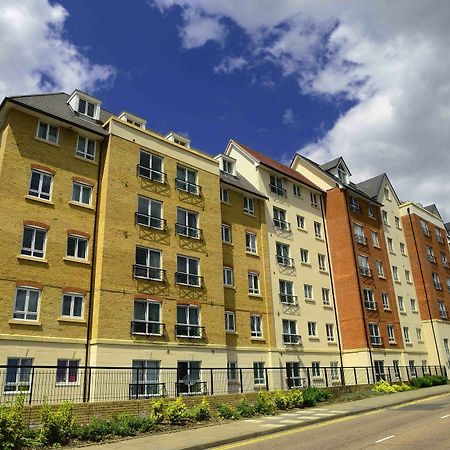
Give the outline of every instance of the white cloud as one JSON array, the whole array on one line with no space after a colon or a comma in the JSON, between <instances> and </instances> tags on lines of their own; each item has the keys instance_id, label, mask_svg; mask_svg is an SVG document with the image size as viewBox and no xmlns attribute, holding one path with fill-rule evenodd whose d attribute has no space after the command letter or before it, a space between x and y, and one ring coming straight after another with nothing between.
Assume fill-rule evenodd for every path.
<instances>
[{"instance_id":1,"label":"white cloud","mask_svg":"<svg viewBox=\"0 0 450 450\"><path fill-rule=\"evenodd\" d=\"M64 23L68 13L62 6L54 3L50 4L48 0L2 0L0 8L0 98L13 95L30 94L52 91L65 91L69 92L76 88L92 92L105 83L110 82L114 75L114 69L110 66L92 63L75 45L63 37Z\"/></svg>"},{"instance_id":2,"label":"white cloud","mask_svg":"<svg viewBox=\"0 0 450 450\"><path fill-rule=\"evenodd\" d=\"M178 4L185 12L194 9L207 17L214 17L223 24L223 17L232 20L248 34L251 44L242 51L252 54L252 64L269 61L281 69L285 76L295 77L302 93L323 96L334 102L342 97L355 101L355 106L341 116L319 142L315 142L300 150L320 162L341 155L347 160L356 181L384 172L388 173L400 197L427 203L436 202L442 213L450 220L448 170L450 162L450 60L447 56L450 45L450 3L444 0L406 0L367 2L352 0L321 2L314 0L246 0L154 0L162 10ZM223 30L218 41L226 44Z\"/></svg>"},{"instance_id":3,"label":"white cloud","mask_svg":"<svg viewBox=\"0 0 450 450\"><path fill-rule=\"evenodd\" d=\"M234 72L243 68L247 64L247 60L243 57L227 57L222 60L220 64L214 67L214 73L221 73L228 74Z\"/></svg>"},{"instance_id":4,"label":"white cloud","mask_svg":"<svg viewBox=\"0 0 450 450\"><path fill-rule=\"evenodd\" d=\"M287 126L292 125L295 123L294 117L294 113L292 109L293 108L289 108L284 111L282 119L282 123Z\"/></svg>"}]
</instances>

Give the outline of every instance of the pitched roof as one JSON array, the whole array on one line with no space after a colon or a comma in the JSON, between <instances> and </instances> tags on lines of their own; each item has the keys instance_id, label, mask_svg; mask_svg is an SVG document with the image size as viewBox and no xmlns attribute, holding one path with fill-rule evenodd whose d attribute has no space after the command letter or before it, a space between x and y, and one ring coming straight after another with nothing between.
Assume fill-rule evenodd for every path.
<instances>
[{"instance_id":1,"label":"pitched roof","mask_svg":"<svg viewBox=\"0 0 450 450\"><path fill-rule=\"evenodd\" d=\"M268 198L259 191L247 180L240 174L237 171L235 176L225 172L220 171L220 175L221 181L229 185L264 199Z\"/></svg>"},{"instance_id":2,"label":"pitched roof","mask_svg":"<svg viewBox=\"0 0 450 450\"><path fill-rule=\"evenodd\" d=\"M24 96L7 97L2 104L7 101L23 106L48 115L92 132L106 136L107 132L102 128L102 124L108 120L113 114L103 109L100 110L100 119L99 121L80 114L72 110L67 101L71 95L62 92L62 93L43 94Z\"/></svg>"},{"instance_id":3,"label":"pitched roof","mask_svg":"<svg viewBox=\"0 0 450 450\"><path fill-rule=\"evenodd\" d=\"M450 222L448 222L444 224L444 226L448 234L450 234Z\"/></svg>"},{"instance_id":4,"label":"pitched roof","mask_svg":"<svg viewBox=\"0 0 450 450\"><path fill-rule=\"evenodd\" d=\"M424 210L425 209L436 216L437 216L442 219L441 215L440 214L436 205L434 204L430 204L432 205L424 206Z\"/></svg>"},{"instance_id":5,"label":"pitched roof","mask_svg":"<svg viewBox=\"0 0 450 450\"><path fill-rule=\"evenodd\" d=\"M322 168L322 169L327 171L332 169L338 166L339 163L342 158L340 157L338 157L319 166Z\"/></svg>"},{"instance_id":6,"label":"pitched roof","mask_svg":"<svg viewBox=\"0 0 450 450\"><path fill-rule=\"evenodd\" d=\"M312 188L318 191L323 192L323 190L316 185L310 181L304 176L295 170L265 155L237 141L234 141L246 152L255 159L261 164L303 184Z\"/></svg>"},{"instance_id":7,"label":"pitched roof","mask_svg":"<svg viewBox=\"0 0 450 450\"><path fill-rule=\"evenodd\" d=\"M368 195L373 198L378 197L380 191L383 183L384 178L387 174L383 173L364 181L356 184L357 187L363 191Z\"/></svg>"}]
</instances>

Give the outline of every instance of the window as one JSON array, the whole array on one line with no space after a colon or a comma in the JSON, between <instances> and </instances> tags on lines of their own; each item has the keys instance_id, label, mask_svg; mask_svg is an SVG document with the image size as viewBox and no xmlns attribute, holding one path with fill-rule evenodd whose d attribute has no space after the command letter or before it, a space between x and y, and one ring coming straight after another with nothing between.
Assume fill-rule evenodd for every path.
<instances>
[{"instance_id":1,"label":"window","mask_svg":"<svg viewBox=\"0 0 450 450\"><path fill-rule=\"evenodd\" d=\"M370 204L368 207L368 217L372 218L373 219L377 218L375 217L375 213L374 209Z\"/></svg>"},{"instance_id":2,"label":"window","mask_svg":"<svg viewBox=\"0 0 450 450\"><path fill-rule=\"evenodd\" d=\"M315 377L319 377L321 376L320 367L320 362L314 361L312 363L312 376Z\"/></svg>"},{"instance_id":3,"label":"window","mask_svg":"<svg viewBox=\"0 0 450 450\"><path fill-rule=\"evenodd\" d=\"M411 341L409 331L409 327L403 327L403 332L405 343L411 343Z\"/></svg>"},{"instance_id":4,"label":"window","mask_svg":"<svg viewBox=\"0 0 450 450\"><path fill-rule=\"evenodd\" d=\"M138 175L156 182L163 183L165 182L165 175L162 170L163 159L159 156L153 154L143 150L140 150L140 159L138 167Z\"/></svg>"},{"instance_id":5,"label":"window","mask_svg":"<svg viewBox=\"0 0 450 450\"><path fill-rule=\"evenodd\" d=\"M395 334L394 326L392 325L387 325L388 342L391 343L396 343Z\"/></svg>"},{"instance_id":6,"label":"window","mask_svg":"<svg viewBox=\"0 0 450 450\"><path fill-rule=\"evenodd\" d=\"M441 261L444 267L449 268L449 265L446 253L442 252L440 253L441 255Z\"/></svg>"},{"instance_id":7,"label":"window","mask_svg":"<svg viewBox=\"0 0 450 450\"><path fill-rule=\"evenodd\" d=\"M332 361L331 363L330 361L331 375L331 379L334 380L339 380L339 371L338 362L336 361Z\"/></svg>"},{"instance_id":8,"label":"window","mask_svg":"<svg viewBox=\"0 0 450 450\"><path fill-rule=\"evenodd\" d=\"M281 230L290 231L291 229L290 225L291 224L286 221L286 211L279 208L273 207L273 222L275 227Z\"/></svg>"},{"instance_id":9,"label":"window","mask_svg":"<svg viewBox=\"0 0 450 450\"><path fill-rule=\"evenodd\" d=\"M251 333L251 337L254 338L261 338L263 337L262 326L262 316L258 315L251 315L250 317Z\"/></svg>"},{"instance_id":10,"label":"window","mask_svg":"<svg viewBox=\"0 0 450 450\"><path fill-rule=\"evenodd\" d=\"M233 269L230 267L224 267L223 270L223 281L225 286L233 287Z\"/></svg>"},{"instance_id":11,"label":"window","mask_svg":"<svg viewBox=\"0 0 450 450\"><path fill-rule=\"evenodd\" d=\"M405 312L404 300L402 296L398 296L398 303L399 311L401 312Z\"/></svg>"},{"instance_id":12,"label":"window","mask_svg":"<svg viewBox=\"0 0 450 450\"><path fill-rule=\"evenodd\" d=\"M39 170L33 169L31 172L30 186L29 187L28 195L34 197L39 198L45 200L51 200L51 192L53 177L53 175Z\"/></svg>"},{"instance_id":13,"label":"window","mask_svg":"<svg viewBox=\"0 0 450 450\"><path fill-rule=\"evenodd\" d=\"M410 302L412 312L417 312L417 308L416 301L413 297L412 299L411 297Z\"/></svg>"},{"instance_id":14,"label":"window","mask_svg":"<svg viewBox=\"0 0 450 450\"><path fill-rule=\"evenodd\" d=\"M449 339L448 338L444 338L443 341L444 348L446 353L447 357L450 358Z\"/></svg>"},{"instance_id":15,"label":"window","mask_svg":"<svg viewBox=\"0 0 450 450\"><path fill-rule=\"evenodd\" d=\"M390 253L395 253L394 250L393 244L393 240L392 239L388 237L387 240L388 249Z\"/></svg>"},{"instance_id":16,"label":"window","mask_svg":"<svg viewBox=\"0 0 450 450\"><path fill-rule=\"evenodd\" d=\"M13 317L15 319L36 321L38 318L38 310L39 306L40 290L24 287L18 287L16 290L15 303Z\"/></svg>"},{"instance_id":17,"label":"window","mask_svg":"<svg viewBox=\"0 0 450 450\"><path fill-rule=\"evenodd\" d=\"M376 303L374 298L373 291L370 289L367 288L363 289L363 294L365 303L365 307L370 310L375 310L376 308Z\"/></svg>"},{"instance_id":18,"label":"window","mask_svg":"<svg viewBox=\"0 0 450 450\"><path fill-rule=\"evenodd\" d=\"M225 330L228 332L235 332L236 330L235 312L229 311L225 311Z\"/></svg>"},{"instance_id":19,"label":"window","mask_svg":"<svg viewBox=\"0 0 450 450\"><path fill-rule=\"evenodd\" d=\"M162 218L162 203L158 201L144 197L138 195L138 211L136 214L136 223L152 228L161 230L165 228L164 220Z\"/></svg>"},{"instance_id":20,"label":"window","mask_svg":"<svg viewBox=\"0 0 450 450\"><path fill-rule=\"evenodd\" d=\"M371 231L371 233L372 243L374 247L380 247L378 235L378 233L374 231Z\"/></svg>"},{"instance_id":21,"label":"window","mask_svg":"<svg viewBox=\"0 0 450 450\"><path fill-rule=\"evenodd\" d=\"M359 199L356 197L351 196L350 199L350 208L352 212L356 213L360 213L361 209L359 202Z\"/></svg>"},{"instance_id":22,"label":"window","mask_svg":"<svg viewBox=\"0 0 450 450\"><path fill-rule=\"evenodd\" d=\"M297 227L303 230L305 230L305 217L298 215L297 216Z\"/></svg>"},{"instance_id":23,"label":"window","mask_svg":"<svg viewBox=\"0 0 450 450\"><path fill-rule=\"evenodd\" d=\"M233 162L228 160L222 159L222 171L229 174L233 174L234 172L234 166Z\"/></svg>"},{"instance_id":24,"label":"window","mask_svg":"<svg viewBox=\"0 0 450 450\"><path fill-rule=\"evenodd\" d=\"M197 172L194 170L186 168L181 166L177 166L176 188L194 195L200 195L200 187L197 183Z\"/></svg>"},{"instance_id":25,"label":"window","mask_svg":"<svg viewBox=\"0 0 450 450\"><path fill-rule=\"evenodd\" d=\"M270 181L269 185L271 192L281 196L286 196L286 189L283 188L283 180L280 178L273 175L270 175Z\"/></svg>"},{"instance_id":26,"label":"window","mask_svg":"<svg viewBox=\"0 0 450 450\"><path fill-rule=\"evenodd\" d=\"M259 295L260 294L259 287L259 274L257 273L252 272L248 272L248 284L249 294L255 295Z\"/></svg>"},{"instance_id":27,"label":"window","mask_svg":"<svg viewBox=\"0 0 450 450\"><path fill-rule=\"evenodd\" d=\"M222 241L226 243L231 243L232 241L231 230L231 226L226 224L222 224L221 228L222 236Z\"/></svg>"},{"instance_id":28,"label":"window","mask_svg":"<svg viewBox=\"0 0 450 450\"><path fill-rule=\"evenodd\" d=\"M334 325L332 324L326 324L326 328L327 340L329 342L334 342L335 340L334 329Z\"/></svg>"},{"instance_id":29,"label":"window","mask_svg":"<svg viewBox=\"0 0 450 450\"><path fill-rule=\"evenodd\" d=\"M230 203L230 199L229 190L221 187L220 190L220 199L222 203Z\"/></svg>"},{"instance_id":30,"label":"window","mask_svg":"<svg viewBox=\"0 0 450 450\"><path fill-rule=\"evenodd\" d=\"M434 255L433 248L428 246L426 247L427 251L427 256L429 261L433 263L436 263L436 259Z\"/></svg>"},{"instance_id":31,"label":"window","mask_svg":"<svg viewBox=\"0 0 450 450\"><path fill-rule=\"evenodd\" d=\"M293 283L289 281L283 280L279 280L280 298L281 303L286 304L296 304L297 302L297 297L293 295Z\"/></svg>"},{"instance_id":32,"label":"window","mask_svg":"<svg viewBox=\"0 0 450 450\"><path fill-rule=\"evenodd\" d=\"M177 208L177 215L176 232L178 235L195 239L201 239L202 235L201 231L198 227L198 213L187 210L181 208Z\"/></svg>"},{"instance_id":33,"label":"window","mask_svg":"<svg viewBox=\"0 0 450 450\"><path fill-rule=\"evenodd\" d=\"M406 248L404 243L400 242L399 245L401 254L404 255L406 255Z\"/></svg>"},{"instance_id":34,"label":"window","mask_svg":"<svg viewBox=\"0 0 450 450\"><path fill-rule=\"evenodd\" d=\"M78 384L78 374L79 360L57 359L56 384Z\"/></svg>"},{"instance_id":35,"label":"window","mask_svg":"<svg viewBox=\"0 0 450 450\"><path fill-rule=\"evenodd\" d=\"M384 195L387 200L390 200L390 192L388 188L384 188Z\"/></svg>"},{"instance_id":36,"label":"window","mask_svg":"<svg viewBox=\"0 0 450 450\"><path fill-rule=\"evenodd\" d=\"M301 187L298 185L294 184L293 187L293 192L294 196L301 197Z\"/></svg>"},{"instance_id":37,"label":"window","mask_svg":"<svg viewBox=\"0 0 450 450\"><path fill-rule=\"evenodd\" d=\"M72 197L72 201L83 204L88 205L92 204L91 203L92 191L92 186L77 182L73 182Z\"/></svg>"},{"instance_id":38,"label":"window","mask_svg":"<svg viewBox=\"0 0 450 450\"><path fill-rule=\"evenodd\" d=\"M322 237L322 224L318 222L314 222L314 229L315 237L319 239L323 238Z\"/></svg>"},{"instance_id":39,"label":"window","mask_svg":"<svg viewBox=\"0 0 450 450\"><path fill-rule=\"evenodd\" d=\"M62 300L61 316L76 318L82 318L84 298L83 295L74 293L64 293Z\"/></svg>"},{"instance_id":40,"label":"window","mask_svg":"<svg viewBox=\"0 0 450 450\"><path fill-rule=\"evenodd\" d=\"M37 136L42 139L57 144L59 139L59 128L55 126L50 125L50 124L39 121L38 127Z\"/></svg>"},{"instance_id":41,"label":"window","mask_svg":"<svg viewBox=\"0 0 450 450\"><path fill-rule=\"evenodd\" d=\"M305 264L309 264L309 251L306 249L300 249L300 255L301 263Z\"/></svg>"},{"instance_id":42,"label":"window","mask_svg":"<svg viewBox=\"0 0 450 450\"><path fill-rule=\"evenodd\" d=\"M371 270L370 270L368 257L367 257L363 255L359 255L358 257L360 272L363 276L371 277Z\"/></svg>"},{"instance_id":43,"label":"window","mask_svg":"<svg viewBox=\"0 0 450 450\"><path fill-rule=\"evenodd\" d=\"M432 280L434 285L437 291L438 290L442 290L442 287L440 281L439 276L436 272L432 272Z\"/></svg>"},{"instance_id":44,"label":"window","mask_svg":"<svg viewBox=\"0 0 450 450\"><path fill-rule=\"evenodd\" d=\"M447 283L447 287L449 293L450 291L450 280L448 277L446 281Z\"/></svg>"},{"instance_id":45,"label":"window","mask_svg":"<svg viewBox=\"0 0 450 450\"><path fill-rule=\"evenodd\" d=\"M88 239L78 236L73 235L69 235L67 241L67 256L83 260L87 260L88 254Z\"/></svg>"},{"instance_id":46,"label":"window","mask_svg":"<svg viewBox=\"0 0 450 450\"><path fill-rule=\"evenodd\" d=\"M256 234L250 232L246 232L246 251L249 253L256 254L257 252L257 243Z\"/></svg>"},{"instance_id":47,"label":"window","mask_svg":"<svg viewBox=\"0 0 450 450\"><path fill-rule=\"evenodd\" d=\"M161 251L144 247L136 247L135 257L134 274L134 278L139 278L156 281L162 281L163 279L164 272L161 268L161 262L162 256Z\"/></svg>"},{"instance_id":48,"label":"window","mask_svg":"<svg viewBox=\"0 0 450 450\"><path fill-rule=\"evenodd\" d=\"M76 155L80 157L92 161L96 160L95 159L96 145L96 141L79 135L78 138L76 150Z\"/></svg>"},{"instance_id":49,"label":"window","mask_svg":"<svg viewBox=\"0 0 450 450\"><path fill-rule=\"evenodd\" d=\"M40 228L36 228L30 227L25 226L23 232L23 237L21 251L21 255L31 256L38 258L44 258L45 251L45 247L47 231Z\"/></svg>"},{"instance_id":50,"label":"window","mask_svg":"<svg viewBox=\"0 0 450 450\"><path fill-rule=\"evenodd\" d=\"M237 369L238 371L237 362L235 361L228 361L227 364L227 381L230 382L236 382L237 380Z\"/></svg>"},{"instance_id":51,"label":"window","mask_svg":"<svg viewBox=\"0 0 450 450\"><path fill-rule=\"evenodd\" d=\"M319 207L319 203L318 196L317 194L311 192L310 194L310 198L311 206L317 208Z\"/></svg>"},{"instance_id":52,"label":"window","mask_svg":"<svg viewBox=\"0 0 450 450\"><path fill-rule=\"evenodd\" d=\"M276 258L279 265L290 267L294 267L294 262L292 258L290 258L290 248L288 244L285 244L277 242L276 245Z\"/></svg>"},{"instance_id":53,"label":"window","mask_svg":"<svg viewBox=\"0 0 450 450\"><path fill-rule=\"evenodd\" d=\"M425 236L430 237L430 233L427 222L421 219L420 222L422 231Z\"/></svg>"},{"instance_id":54,"label":"window","mask_svg":"<svg viewBox=\"0 0 450 450\"><path fill-rule=\"evenodd\" d=\"M318 256L318 260L319 270L322 271L326 271L326 259L325 255L319 254Z\"/></svg>"},{"instance_id":55,"label":"window","mask_svg":"<svg viewBox=\"0 0 450 450\"><path fill-rule=\"evenodd\" d=\"M7 357L7 364L5 381L4 392L7 393L14 392L25 393L30 391L31 385L32 366L33 360L30 358L15 358Z\"/></svg>"},{"instance_id":56,"label":"window","mask_svg":"<svg viewBox=\"0 0 450 450\"><path fill-rule=\"evenodd\" d=\"M381 343L382 343L379 329L379 325L375 323L369 323L369 328L370 340L372 345L381 345Z\"/></svg>"},{"instance_id":57,"label":"window","mask_svg":"<svg viewBox=\"0 0 450 450\"><path fill-rule=\"evenodd\" d=\"M78 106L78 112L80 113L91 117L94 118L95 116L96 105L93 103L80 98L79 97Z\"/></svg>"},{"instance_id":58,"label":"window","mask_svg":"<svg viewBox=\"0 0 450 450\"><path fill-rule=\"evenodd\" d=\"M132 383L130 386L130 398L146 398L161 395L161 387L163 386L160 382L160 361L154 360L132 360Z\"/></svg>"},{"instance_id":59,"label":"window","mask_svg":"<svg viewBox=\"0 0 450 450\"><path fill-rule=\"evenodd\" d=\"M364 234L364 230L362 226L357 224L355 224L353 225L354 229L354 234L356 242L360 244L365 245L367 244L367 241Z\"/></svg>"},{"instance_id":60,"label":"window","mask_svg":"<svg viewBox=\"0 0 450 450\"><path fill-rule=\"evenodd\" d=\"M317 337L317 323L315 322L308 322L308 336L313 337Z\"/></svg>"},{"instance_id":61,"label":"window","mask_svg":"<svg viewBox=\"0 0 450 450\"><path fill-rule=\"evenodd\" d=\"M244 213L252 215L254 215L254 202L253 198L243 196L244 208Z\"/></svg>"},{"instance_id":62,"label":"window","mask_svg":"<svg viewBox=\"0 0 450 450\"><path fill-rule=\"evenodd\" d=\"M377 272L379 277L384 278L384 270L382 261L378 260L377 261Z\"/></svg>"},{"instance_id":63,"label":"window","mask_svg":"<svg viewBox=\"0 0 450 450\"><path fill-rule=\"evenodd\" d=\"M422 329L420 328L416 328L416 336L418 341L423 341L422 333Z\"/></svg>"},{"instance_id":64,"label":"window","mask_svg":"<svg viewBox=\"0 0 450 450\"><path fill-rule=\"evenodd\" d=\"M396 266L392 266L392 270L393 276L394 281L399 281L399 277L398 268Z\"/></svg>"},{"instance_id":65,"label":"window","mask_svg":"<svg viewBox=\"0 0 450 450\"><path fill-rule=\"evenodd\" d=\"M395 217L395 224L398 229L401 229L401 225L400 218L396 216Z\"/></svg>"},{"instance_id":66,"label":"window","mask_svg":"<svg viewBox=\"0 0 450 450\"><path fill-rule=\"evenodd\" d=\"M349 183L348 182L348 177L347 173L343 167L341 166L339 166L337 170L337 173L339 180L345 184Z\"/></svg>"},{"instance_id":67,"label":"window","mask_svg":"<svg viewBox=\"0 0 450 450\"><path fill-rule=\"evenodd\" d=\"M162 324L160 323L161 313L161 306L159 302L148 300L134 300L134 316L132 324L132 334L156 335L158 336L162 335Z\"/></svg>"},{"instance_id":68,"label":"window","mask_svg":"<svg viewBox=\"0 0 450 450\"><path fill-rule=\"evenodd\" d=\"M327 288L322 288L322 295L323 305L328 306L331 304L330 301L330 290Z\"/></svg>"},{"instance_id":69,"label":"window","mask_svg":"<svg viewBox=\"0 0 450 450\"><path fill-rule=\"evenodd\" d=\"M400 374L399 361L397 360L393 360L393 365L394 375L396 378L400 378Z\"/></svg>"},{"instance_id":70,"label":"window","mask_svg":"<svg viewBox=\"0 0 450 450\"><path fill-rule=\"evenodd\" d=\"M312 285L306 284L304 284L304 295L306 300L313 300L313 289Z\"/></svg>"},{"instance_id":71,"label":"window","mask_svg":"<svg viewBox=\"0 0 450 450\"><path fill-rule=\"evenodd\" d=\"M405 270L405 278L406 282L410 283L411 281L410 272L409 270Z\"/></svg>"},{"instance_id":72,"label":"window","mask_svg":"<svg viewBox=\"0 0 450 450\"><path fill-rule=\"evenodd\" d=\"M447 319L448 317L444 301L441 300L436 303L438 303L438 307L441 319Z\"/></svg>"},{"instance_id":73,"label":"window","mask_svg":"<svg viewBox=\"0 0 450 450\"><path fill-rule=\"evenodd\" d=\"M443 239L440 229L436 228L435 229L435 234L438 241L438 242L442 243L444 242Z\"/></svg>"},{"instance_id":74,"label":"window","mask_svg":"<svg viewBox=\"0 0 450 450\"><path fill-rule=\"evenodd\" d=\"M388 215L386 211L382 210L382 216L383 224L387 226L389 226L389 220Z\"/></svg>"},{"instance_id":75,"label":"window","mask_svg":"<svg viewBox=\"0 0 450 450\"><path fill-rule=\"evenodd\" d=\"M383 307L385 310L389 310L390 309L389 298L387 293L385 292L383 292L381 296L382 297L382 301Z\"/></svg>"},{"instance_id":76,"label":"window","mask_svg":"<svg viewBox=\"0 0 450 450\"><path fill-rule=\"evenodd\" d=\"M199 259L180 255L177 255L177 262L176 283L193 287L201 287L202 279L199 275L200 267L200 263Z\"/></svg>"},{"instance_id":77,"label":"window","mask_svg":"<svg viewBox=\"0 0 450 450\"><path fill-rule=\"evenodd\" d=\"M282 320L283 340L284 344L290 345L295 344L299 344L300 342L300 337L297 333L297 322L294 320Z\"/></svg>"},{"instance_id":78,"label":"window","mask_svg":"<svg viewBox=\"0 0 450 450\"><path fill-rule=\"evenodd\" d=\"M187 305L177 305L177 317L176 332L177 336L183 337L200 338L201 336L201 328L199 325L199 309L197 306Z\"/></svg>"},{"instance_id":79,"label":"window","mask_svg":"<svg viewBox=\"0 0 450 450\"><path fill-rule=\"evenodd\" d=\"M265 366L264 362L254 362L253 364L254 384L257 385L261 385L265 384L265 370L264 366Z\"/></svg>"},{"instance_id":80,"label":"window","mask_svg":"<svg viewBox=\"0 0 450 450\"><path fill-rule=\"evenodd\" d=\"M301 375L301 370L299 362L286 362L287 385L288 389L294 388L298 388L302 387L303 383L303 381Z\"/></svg>"}]
</instances>

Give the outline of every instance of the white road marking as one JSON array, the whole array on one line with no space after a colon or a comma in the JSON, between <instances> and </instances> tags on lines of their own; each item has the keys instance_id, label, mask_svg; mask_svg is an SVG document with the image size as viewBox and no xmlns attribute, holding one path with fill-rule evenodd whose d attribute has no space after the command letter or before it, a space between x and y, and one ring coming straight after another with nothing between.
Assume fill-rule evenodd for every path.
<instances>
[{"instance_id":1,"label":"white road marking","mask_svg":"<svg viewBox=\"0 0 450 450\"><path fill-rule=\"evenodd\" d=\"M374 443L379 443L381 442L392 438L396 436L395 435L392 435L388 436L384 438L378 440Z\"/></svg>"},{"instance_id":2,"label":"white road marking","mask_svg":"<svg viewBox=\"0 0 450 450\"><path fill-rule=\"evenodd\" d=\"M441 419L447 418L450 417L450 414L449 414L442 416Z\"/></svg>"},{"instance_id":3,"label":"white road marking","mask_svg":"<svg viewBox=\"0 0 450 450\"><path fill-rule=\"evenodd\" d=\"M266 424L261 424L261 426L266 427L272 427L274 428L283 426L283 424L274 424L268 423Z\"/></svg>"}]
</instances>

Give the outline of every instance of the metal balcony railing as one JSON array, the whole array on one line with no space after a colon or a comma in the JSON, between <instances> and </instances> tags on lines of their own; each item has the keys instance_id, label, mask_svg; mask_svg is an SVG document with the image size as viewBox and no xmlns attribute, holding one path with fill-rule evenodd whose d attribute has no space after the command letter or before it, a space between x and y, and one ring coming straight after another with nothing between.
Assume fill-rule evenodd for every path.
<instances>
[{"instance_id":1,"label":"metal balcony railing","mask_svg":"<svg viewBox=\"0 0 450 450\"><path fill-rule=\"evenodd\" d=\"M378 346L382 345L382 338L379 336L370 336L370 341L372 345L376 345Z\"/></svg>"},{"instance_id":2,"label":"metal balcony railing","mask_svg":"<svg viewBox=\"0 0 450 450\"><path fill-rule=\"evenodd\" d=\"M442 236L443 235L438 234L440 235L436 235L438 242L442 244L443 242L444 244L444 240Z\"/></svg>"},{"instance_id":3,"label":"metal balcony railing","mask_svg":"<svg viewBox=\"0 0 450 450\"><path fill-rule=\"evenodd\" d=\"M370 268L362 266L360 266L359 269L360 269L360 273L364 276L368 277L372 277L372 273Z\"/></svg>"},{"instance_id":4,"label":"metal balcony railing","mask_svg":"<svg viewBox=\"0 0 450 450\"><path fill-rule=\"evenodd\" d=\"M440 317L443 319L447 320L448 318L448 314L446 310L440 310Z\"/></svg>"},{"instance_id":5,"label":"metal balcony railing","mask_svg":"<svg viewBox=\"0 0 450 450\"><path fill-rule=\"evenodd\" d=\"M298 296L290 294L282 293L280 293L279 296L280 296L280 300L282 304L297 305L298 303Z\"/></svg>"},{"instance_id":6,"label":"metal balcony railing","mask_svg":"<svg viewBox=\"0 0 450 450\"><path fill-rule=\"evenodd\" d=\"M291 224L288 222L284 220L276 218L274 218L273 221L274 227L279 229L285 231L291 232Z\"/></svg>"},{"instance_id":7,"label":"metal balcony railing","mask_svg":"<svg viewBox=\"0 0 450 450\"><path fill-rule=\"evenodd\" d=\"M176 284L182 285L190 287L203 287L203 283L204 281L203 277L198 275L181 272L176 272L175 274Z\"/></svg>"},{"instance_id":8,"label":"metal balcony railing","mask_svg":"<svg viewBox=\"0 0 450 450\"><path fill-rule=\"evenodd\" d=\"M277 254L276 256L278 264L279 264L286 267L295 267L294 263L294 259L286 256L280 255Z\"/></svg>"},{"instance_id":9,"label":"metal balcony railing","mask_svg":"<svg viewBox=\"0 0 450 450\"><path fill-rule=\"evenodd\" d=\"M431 263L436 263L436 257L434 255L428 254L428 258Z\"/></svg>"},{"instance_id":10,"label":"metal balcony railing","mask_svg":"<svg viewBox=\"0 0 450 450\"><path fill-rule=\"evenodd\" d=\"M176 324L175 327L176 336L178 337L191 338L195 338L199 339L203 338L205 327L197 325L181 324Z\"/></svg>"},{"instance_id":11,"label":"metal balcony railing","mask_svg":"<svg viewBox=\"0 0 450 450\"><path fill-rule=\"evenodd\" d=\"M166 228L166 220L159 217L156 217L137 212L135 214L135 223L141 225L151 228L161 230L165 230Z\"/></svg>"},{"instance_id":12,"label":"metal balcony railing","mask_svg":"<svg viewBox=\"0 0 450 450\"><path fill-rule=\"evenodd\" d=\"M164 397L166 394L166 383L150 382L142 382L137 382L129 384L129 398L132 399L143 398L160 397ZM142 369L142 371L148 370L150 369Z\"/></svg>"},{"instance_id":13,"label":"metal balcony railing","mask_svg":"<svg viewBox=\"0 0 450 450\"><path fill-rule=\"evenodd\" d=\"M167 177L166 173L141 165L137 164L137 174L140 176L153 181L160 183L165 183L167 178Z\"/></svg>"},{"instance_id":14,"label":"metal balcony railing","mask_svg":"<svg viewBox=\"0 0 450 450\"><path fill-rule=\"evenodd\" d=\"M194 195L200 196L201 194L201 186L197 184L181 179L177 178L175 179L176 189L187 192Z\"/></svg>"},{"instance_id":15,"label":"metal balcony railing","mask_svg":"<svg viewBox=\"0 0 450 450\"><path fill-rule=\"evenodd\" d=\"M157 281L161 282L165 280L166 271L160 268L152 267L143 265L135 264L133 267L133 274L134 278L144 279L152 281Z\"/></svg>"},{"instance_id":16,"label":"metal balcony railing","mask_svg":"<svg viewBox=\"0 0 450 450\"><path fill-rule=\"evenodd\" d=\"M354 235L355 237L356 242L362 245L367 245L367 238L364 236L360 234L355 233Z\"/></svg>"},{"instance_id":17,"label":"metal balcony railing","mask_svg":"<svg viewBox=\"0 0 450 450\"><path fill-rule=\"evenodd\" d=\"M281 187L274 184L269 184L269 185L271 192L272 192L280 196L287 197L287 190Z\"/></svg>"},{"instance_id":18,"label":"metal balcony railing","mask_svg":"<svg viewBox=\"0 0 450 450\"><path fill-rule=\"evenodd\" d=\"M365 304L366 309L370 310L374 310L378 309L376 307L376 302L374 301L367 301L366 299Z\"/></svg>"},{"instance_id":19,"label":"metal balcony railing","mask_svg":"<svg viewBox=\"0 0 450 450\"><path fill-rule=\"evenodd\" d=\"M135 320L131 322L131 334L134 335L160 336L164 334L165 327L165 323L156 322L152 321L147 321Z\"/></svg>"},{"instance_id":20,"label":"metal balcony railing","mask_svg":"<svg viewBox=\"0 0 450 450\"><path fill-rule=\"evenodd\" d=\"M442 263L445 269L446 267L447 269L450 268L449 263L447 260L443 260L445 261L442 261Z\"/></svg>"},{"instance_id":21,"label":"metal balcony railing","mask_svg":"<svg viewBox=\"0 0 450 450\"><path fill-rule=\"evenodd\" d=\"M201 239L203 234L201 229L194 227L188 226L184 224L178 223L176 223L176 234L181 236L188 237L194 239Z\"/></svg>"},{"instance_id":22,"label":"metal balcony railing","mask_svg":"<svg viewBox=\"0 0 450 450\"><path fill-rule=\"evenodd\" d=\"M424 228L422 228L423 234L428 237L430 237L430 231L428 229Z\"/></svg>"},{"instance_id":23,"label":"metal balcony railing","mask_svg":"<svg viewBox=\"0 0 450 450\"><path fill-rule=\"evenodd\" d=\"M352 212L357 213L359 214L361 211L361 206L360 208L359 204L350 203L350 208Z\"/></svg>"},{"instance_id":24,"label":"metal balcony railing","mask_svg":"<svg viewBox=\"0 0 450 450\"><path fill-rule=\"evenodd\" d=\"M175 388L176 396L183 395L207 395L207 382L199 380L185 380L175 383Z\"/></svg>"},{"instance_id":25,"label":"metal balcony railing","mask_svg":"<svg viewBox=\"0 0 450 450\"><path fill-rule=\"evenodd\" d=\"M442 286L440 282L436 281L433 281L433 282L435 289L440 291L442 290Z\"/></svg>"},{"instance_id":26,"label":"metal balcony railing","mask_svg":"<svg viewBox=\"0 0 450 450\"><path fill-rule=\"evenodd\" d=\"M300 335L294 334L283 333L283 340L284 344L289 345L300 345L302 344L302 340Z\"/></svg>"}]
</instances>

